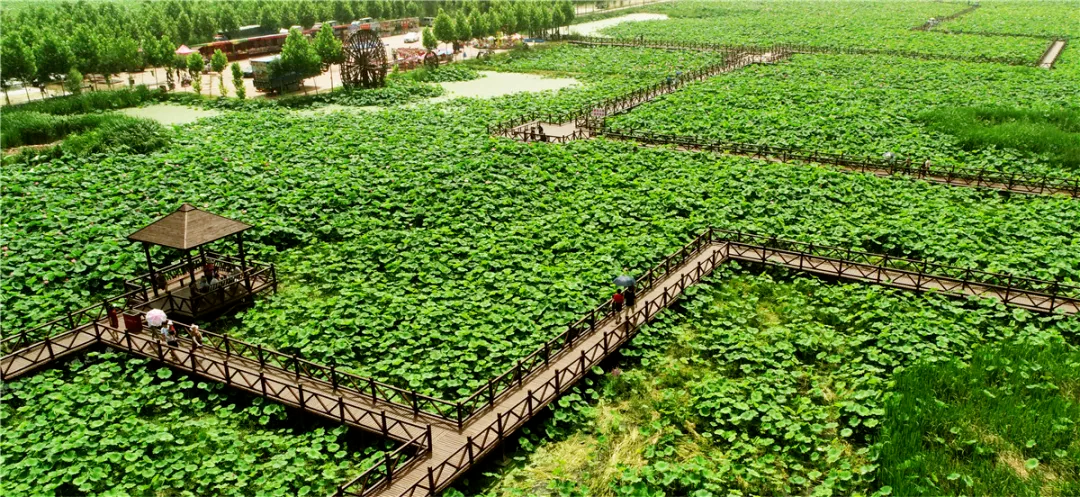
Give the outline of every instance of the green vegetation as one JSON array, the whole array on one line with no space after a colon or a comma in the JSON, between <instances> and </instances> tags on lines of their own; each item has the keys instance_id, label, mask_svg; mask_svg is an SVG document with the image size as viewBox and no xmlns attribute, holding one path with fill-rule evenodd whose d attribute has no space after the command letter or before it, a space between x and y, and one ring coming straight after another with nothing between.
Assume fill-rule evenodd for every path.
<instances>
[{"instance_id":1,"label":"green vegetation","mask_svg":"<svg viewBox=\"0 0 1080 497\"><path fill-rule=\"evenodd\" d=\"M458 485L466 495L501 496L536 495L582 496L675 495L871 495L892 484L892 495L1036 495L1037 478L1006 493L988 481L971 492L960 479L945 487L952 469L933 466L940 453L964 465L973 450L959 441L976 437L970 431L983 427L1001 437L1000 443L1035 444L1021 452L1026 458L1039 457L1059 480L1042 489L1058 488L1064 496L1080 482L1076 469L1076 368L1080 353L1074 344L1080 339L1080 322L1072 318L1040 316L987 301L961 301L856 283L832 283L779 270L741 270L729 265L707 283L691 290L691 298L647 328L623 350L623 360L609 366L602 378L583 384L559 400L550 418L532 425L514 459L507 459L497 474ZM922 490L897 485L889 475L905 460L892 456L892 430L902 426L899 435L908 446L908 474L938 478L943 484ZM996 359L990 343L1033 344L1048 351L1008 353ZM968 398L982 404L982 410L961 411L957 406ZM993 420L992 406L1010 411L1018 416ZM896 415L895 392L903 392L901 418ZM932 363L967 362L972 366L932 367ZM947 430L960 424L964 431L955 436ZM935 436L950 441L946 448L933 441ZM907 370L893 386L894 372ZM920 442L929 444L929 453L918 450ZM949 407L936 407L935 396ZM921 412L907 408L917 402Z\"/></svg>"},{"instance_id":2,"label":"green vegetation","mask_svg":"<svg viewBox=\"0 0 1080 497\"><path fill-rule=\"evenodd\" d=\"M99 153L126 152L144 154L163 147L169 143L170 135L167 129L155 121L113 113L103 113L62 116L32 112L15 112L5 117L0 124L0 140L5 148L34 145L44 145L63 139L62 144L56 146L22 151L20 156L10 160L20 161L33 156L39 161L44 157L57 157L63 154L82 156Z\"/></svg>"},{"instance_id":3,"label":"green vegetation","mask_svg":"<svg viewBox=\"0 0 1080 497\"><path fill-rule=\"evenodd\" d=\"M993 146L1004 148L1050 155L1066 167L1073 170L1080 169L1080 109L1020 109L1008 107L969 107L965 108L941 108L921 114L920 119L930 124L931 129L957 136L960 145L969 150L976 150Z\"/></svg>"},{"instance_id":4,"label":"green vegetation","mask_svg":"<svg viewBox=\"0 0 1080 497\"><path fill-rule=\"evenodd\" d=\"M1022 1L997 1L981 2L978 9L957 19L938 25L935 29L939 31L952 31L1021 34L1044 37L1061 36L1080 37L1080 10L1074 0L1043 0L1038 2Z\"/></svg>"},{"instance_id":5,"label":"green vegetation","mask_svg":"<svg viewBox=\"0 0 1080 497\"><path fill-rule=\"evenodd\" d=\"M816 2L811 9L803 2L742 1L738 2L680 1L656 6L649 10L670 15L670 20L624 23L605 29L605 34L629 37L643 36L655 39L675 39L700 42L744 44L792 43L834 47L859 47L907 50L932 54L1003 57L1020 57L1035 64L1049 42L1043 39L991 37L957 34L948 36L934 32L912 31L912 27L924 24L928 19L944 17L966 8L967 4L954 2L888 2L870 1ZM1063 26L1067 18L1058 18L1059 26Z\"/></svg>"},{"instance_id":6,"label":"green vegetation","mask_svg":"<svg viewBox=\"0 0 1080 497\"><path fill-rule=\"evenodd\" d=\"M969 363L953 359L908 369L896 378L895 393L886 400L881 432L881 482L891 488L894 495L1073 495L1080 493L1080 387L1077 373L1080 369L1080 349L1052 341L1021 346L985 347L976 351Z\"/></svg>"},{"instance_id":7,"label":"green vegetation","mask_svg":"<svg viewBox=\"0 0 1080 497\"><path fill-rule=\"evenodd\" d=\"M244 242L252 258L277 264L280 292L205 328L453 401L471 392L610 295L610 278L624 267L639 274L706 226L770 233L784 238L1068 282L1080 281L1080 202L1058 196L1023 197L739 157L681 152L599 139L560 144L524 143L488 136L487 126L529 113L577 110L723 59L711 53L555 45L393 78L385 88L265 100L158 94L144 89L93 93L4 109L4 121L68 122L82 115L161 99L223 109L222 115L175 128L170 145L141 155L129 147L91 155L66 154L5 165L0 191L0 277L5 330L19 331L121 291L122 279L141 271L143 256L123 238L183 202L255 225ZM1075 317L1037 315L987 300L958 300L729 265L645 330L615 359L522 433L520 449L447 495L880 495L1007 490L1018 495L1077 493L1076 376L1080 323ZM348 433L129 357L95 353L1 387L0 478L22 494L193 494L324 494L371 462L378 448L355 442ZM614 124L646 130L879 156L887 151L960 166L1080 176L1057 139L1040 144L1009 127L1075 134L1078 59L1069 47L1055 70L885 57L799 55L771 66L754 66L697 83L612 120ZM679 2L661 7L673 20L619 25L610 32L702 41L753 43L783 41L917 50L947 55L1038 56L1043 40L917 32L909 28L965 7L945 2L835 2L807 5L772 2ZM584 83L561 91L313 115L291 109L323 104L388 105L417 102L443 89L411 78L466 78L481 69L573 76ZM549 29L544 4L494 2L447 13L453 39L491 29L541 33ZM39 53L31 73L64 75L88 54L127 52L126 40L98 53L55 34L4 33L3 53ZM53 12L110 12L112 1L12 11L8 2L2 20L52 18L59 30L103 23ZM270 16L308 21L358 12L347 1L319 14L316 3L271 2ZM258 3L133 3L131 12L229 12ZM151 142L149 128L117 126L120 142ZM130 37L147 31L123 12L111 20ZM64 143L90 150L115 141L69 135ZM900 428L917 422L940 439L913 439ZM173 57L164 36L142 52ZM1034 32L1053 32L1052 22L1018 21ZM178 16L165 23L175 30L200 22ZM4 80L24 71L4 60ZM364 3L394 13L397 1ZM169 72L189 69L182 59Z\"/></svg>"},{"instance_id":8,"label":"green vegetation","mask_svg":"<svg viewBox=\"0 0 1080 497\"><path fill-rule=\"evenodd\" d=\"M435 69L422 68L402 73L400 77L414 81L435 83L459 81L467 81L476 79L481 76L477 71L459 64L441 66Z\"/></svg>"},{"instance_id":9,"label":"green vegetation","mask_svg":"<svg viewBox=\"0 0 1080 497\"><path fill-rule=\"evenodd\" d=\"M205 382L118 352L91 352L66 364L3 385L0 409L4 423L4 435L0 440L0 477L5 483L5 495L36 495L324 495L374 462L378 447L365 445L345 428L287 413L283 406L241 393L214 382Z\"/></svg>"},{"instance_id":10,"label":"green vegetation","mask_svg":"<svg viewBox=\"0 0 1080 497\"><path fill-rule=\"evenodd\" d=\"M140 84L133 89L119 89L112 91L100 91L47 99L3 108L4 120L19 112L32 112L59 115L69 115L90 113L101 110L112 110L136 106L146 103L165 100L167 94L163 91L153 91Z\"/></svg>"},{"instance_id":11,"label":"green vegetation","mask_svg":"<svg viewBox=\"0 0 1080 497\"><path fill-rule=\"evenodd\" d=\"M523 50L515 50L486 59L467 62L472 67L487 70L519 72L535 72L554 75L567 75L587 81L609 80L614 78L645 82L660 81L678 71L689 71L724 62L723 56L717 53L689 51L671 51L655 49L633 49L602 47L588 48L559 44L553 46Z\"/></svg>"},{"instance_id":12,"label":"green vegetation","mask_svg":"<svg viewBox=\"0 0 1080 497\"><path fill-rule=\"evenodd\" d=\"M986 138L972 139L982 132L966 123L945 127L923 124L921 116L929 110L962 107L999 107L1006 102L1053 110L1049 115L1074 116L1080 80L1067 73L1034 68L869 56L831 55L797 56L775 65L756 65L694 84L609 120L614 127L738 142L759 143L879 158L887 152L919 160L930 159L935 164L1075 177L1080 175L1075 163L1061 160L1069 137L1057 141L1064 148L1055 150L1033 143L1039 140L1009 139L1014 129L1026 127L1035 133L1054 123L1003 126L1001 133L991 132ZM1058 124L1067 133L1073 125Z\"/></svg>"}]
</instances>

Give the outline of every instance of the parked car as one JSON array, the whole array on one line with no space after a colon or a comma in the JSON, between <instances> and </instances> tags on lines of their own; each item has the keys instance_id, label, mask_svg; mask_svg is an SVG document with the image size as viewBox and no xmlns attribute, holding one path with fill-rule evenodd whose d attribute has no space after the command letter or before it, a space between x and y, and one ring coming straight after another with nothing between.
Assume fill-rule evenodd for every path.
<instances>
[{"instance_id":1,"label":"parked car","mask_svg":"<svg viewBox=\"0 0 1080 497\"><path fill-rule=\"evenodd\" d=\"M411 32L406 34L404 38L404 42L409 43L414 43L420 41L420 34L417 32Z\"/></svg>"}]
</instances>

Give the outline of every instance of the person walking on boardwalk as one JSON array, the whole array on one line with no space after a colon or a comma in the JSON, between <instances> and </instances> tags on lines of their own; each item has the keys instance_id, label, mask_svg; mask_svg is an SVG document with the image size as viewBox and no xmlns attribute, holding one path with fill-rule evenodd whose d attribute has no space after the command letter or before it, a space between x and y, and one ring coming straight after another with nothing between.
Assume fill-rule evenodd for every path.
<instances>
[{"instance_id":1,"label":"person walking on boardwalk","mask_svg":"<svg viewBox=\"0 0 1080 497\"><path fill-rule=\"evenodd\" d=\"M627 274L627 269L623 267L623 274L616 277L612 282L618 287L624 288L621 294L628 310L628 318L631 311L629 310L636 302L635 288L636 280ZM621 322L621 317L620 320L616 322Z\"/></svg>"},{"instance_id":2,"label":"person walking on boardwalk","mask_svg":"<svg viewBox=\"0 0 1080 497\"><path fill-rule=\"evenodd\" d=\"M170 319L167 323L166 327L163 328L163 334L166 340L167 345L171 347L178 347L179 343L176 329L175 324Z\"/></svg>"},{"instance_id":3,"label":"person walking on boardwalk","mask_svg":"<svg viewBox=\"0 0 1080 497\"><path fill-rule=\"evenodd\" d=\"M620 323L622 318L622 312L624 300L624 297L621 292L617 290L612 297L612 311L615 315L617 323Z\"/></svg>"},{"instance_id":4,"label":"person walking on boardwalk","mask_svg":"<svg viewBox=\"0 0 1080 497\"><path fill-rule=\"evenodd\" d=\"M190 336L191 334L193 344L193 348L202 346L202 337L201 332L197 324L192 324L189 328Z\"/></svg>"}]
</instances>

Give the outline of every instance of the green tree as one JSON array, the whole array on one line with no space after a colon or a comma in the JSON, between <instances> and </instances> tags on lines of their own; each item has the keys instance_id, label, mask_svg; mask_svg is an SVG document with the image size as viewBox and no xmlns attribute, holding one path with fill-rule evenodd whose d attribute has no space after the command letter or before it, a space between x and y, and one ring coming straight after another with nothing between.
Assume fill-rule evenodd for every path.
<instances>
[{"instance_id":1,"label":"green tree","mask_svg":"<svg viewBox=\"0 0 1080 497\"><path fill-rule=\"evenodd\" d=\"M28 87L36 72L34 51L19 37L9 35L0 40L0 79L4 84L5 100L7 97L8 80L22 81L29 101Z\"/></svg>"},{"instance_id":2,"label":"green tree","mask_svg":"<svg viewBox=\"0 0 1080 497\"><path fill-rule=\"evenodd\" d=\"M73 66L68 73L64 81L64 86L67 91L74 94L80 94L82 89L83 75Z\"/></svg>"},{"instance_id":3,"label":"green tree","mask_svg":"<svg viewBox=\"0 0 1080 497\"><path fill-rule=\"evenodd\" d=\"M105 41L105 46L101 56L100 67L100 71L105 77L107 85L111 86L111 76L121 72L132 71L140 65L139 47L137 43L134 39L127 37L115 37Z\"/></svg>"},{"instance_id":4,"label":"green tree","mask_svg":"<svg viewBox=\"0 0 1080 497\"><path fill-rule=\"evenodd\" d=\"M101 73L100 67L102 55L102 45L100 37L97 35L86 26L77 27L71 39L71 44L74 61L74 66L83 74Z\"/></svg>"},{"instance_id":5,"label":"green tree","mask_svg":"<svg viewBox=\"0 0 1080 497\"><path fill-rule=\"evenodd\" d=\"M456 27L453 20L444 10L440 8L434 22L434 34L439 41L446 43L453 43L456 38Z\"/></svg>"},{"instance_id":6,"label":"green tree","mask_svg":"<svg viewBox=\"0 0 1080 497\"><path fill-rule=\"evenodd\" d=\"M224 78L224 70L228 63L226 55L220 49L216 49L212 55L210 60L210 64L212 71L217 72L219 76L219 84L220 96L224 97L227 93L223 78Z\"/></svg>"},{"instance_id":7,"label":"green tree","mask_svg":"<svg viewBox=\"0 0 1080 497\"><path fill-rule=\"evenodd\" d=\"M186 13L181 13L179 17L176 18L175 27L176 35L179 43L183 44L191 42L193 38L193 25L190 16Z\"/></svg>"},{"instance_id":8,"label":"green tree","mask_svg":"<svg viewBox=\"0 0 1080 497\"><path fill-rule=\"evenodd\" d=\"M168 66L169 70L167 73L167 79L170 86L175 86L173 75L175 71L175 78L178 80L182 79L182 72L187 69L187 58L181 55L173 53L171 56L170 62Z\"/></svg>"},{"instance_id":9,"label":"green tree","mask_svg":"<svg viewBox=\"0 0 1080 497\"><path fill-rule=\"evenodd\" d=\"M335 0L333 4L333 15L334 19L342 23L347 23L354 19L353 11L351 6L346 0Z\"/></svg>"},{"instance_id":10,"label":"green tree","mask_svg":"<svg viewBox=\"0 0 1080 497\"><path fill-rule=\"evenodd\" d=\"M156 46L156 55L153 64L158 67L164 67L168 77L171 73L170 68L173 67L172 61L176 57L175 52L177 47L172 42L169 37L166 36L159 40ZM171 76L166 78L171 81ZM157 78L155 69L155 80Z\"/></svg>"},{"instance_id":11,"label":"green tree","mask_svg":"<svg viewBox=\"0 0 1080 497\"><path fill-rule=\"evenodd\" d=\"M332 65L342 63L344 58L342 43L333 33L333 28L328 24L324 24L320 29L313 42L313 46L321 61L322 71L330 71L331 85L333 89L333 76Z\"/></svg>"},{"instance_id":12,"label":"green tree","mask_svg":"<svg viewBox=\"0 0 1080 497\"><path fill-rule=\"evenodd\" d=\"M438 41L430 26L424 29L422 36L422 44L429 54L433 53L437 47Z\"/></svg>"},{"instance_id":13,"label":"green tree","mask_svg":"<svg viewBox=\"0 0 1080 497\"><path fill-rule=\"evenodd\" d=\"M456 15L454 17L454 35L457 40L457 45L463 45L473 37L472 30L472 26L469 25L469 21L465 16L465 12L458 10Z\"/></svg>"},{"instance_id":14,"label":"green tree","mask_svg":"<svg viewBox=\"0 0 1080 497\"><path fill-rule=\"evenodd\" d=\"M196 41L200 42L212 39L216 31L215 20L207 10L203 9L199 9L193 17L193 36L191 41Z\"/></svg>"},{"instance_id":15,"label":"green tree","mask_svg":"<svg viewBox=\"0 0 1080 497\"><path fill-rule=\"evenodd\" d=\"M269 29L277 29L280 25L280 13L276 3L268 3L263 5L263 6L259 13L258 23L262 28Z\"/></svg>"},{"instance_id":16,"label":"green tree","mask_svg":"<svg viewBox=\"0 0 1080 497\"><path fill-rule=\"evenodd\" d=\"M270 67L270 78L275 79L290 74L296 74L303 79L320 74L322 70L322 60L318 53L300 29L291 29L283 46L280 59Z\"/></svg>"},{"instance_id":17,"label":"green tree","mask_svg":"<svg viewBox=\"0 0 1080 497\"><path fill-rule=\"evenodd\" d=\"M70 47L58 36L51 32L45 32L34 47L35 59L35 66L37 70L37 76L42 82L55 79L61 75L66 74L73 65L74 57Z\"/></svg>"},{"instance_id":18,"label":"green tree","mask_svg":"<svg viewBox=\"0 0 1080 497\"><path fill-rule=\"evenodd\" d=\"M570 0L564 0L558 4L559 9L562 13L561 17L563 25L568 26L572 23L576 16L576 10L574 6Z\"/></svg>"},{"instance_id":19,"label":"green tree","mask_svg":"<svg viewBox=\"0 0 1080 497\"><path fill-rule=\"evenodd\" d=\"M297 11L297 19L302 28L307 29L311 28L318 20L312 1L303 1L299 3Z\"/></svg>"},{"instance_id":20,"label":"green tree","mask_svg":"<svg viewBox=\"0 0 1080 497\"><path fill-rule=\"evenodd\" d=\"M246 88L243 79L243 73L238 63L234 62L231 66L232 79L237 99L238 98L242 100L246 97Z\"/></svg>"},{"instance_id":21,"label":"green tree","mask_svg":"<svg viewBox=\"0 0 1080 497\"><path fill-rule=\"evenodd\" d=\"M410 0L406 6L406 17L420 17L422 13L422 9L420 5L416 2Z\"/></svg>"},{"instance_id":22,"label":"green tree","mask_svg":"<svg viewBox=\"0 0 1080 497\"><path fill-rule=\"evenodd\" d=\"M196 52L189 55L186 60L186 67L192 79L192 87L197 94L201 94L201 74L205 65L205 61L200 53Z\"/></svg>"},{"instance_id":23,"label":"green tree","mask_svg":"<svg viewBox=\"0 0 1080 497\"><path fill-rule=\"evenodd\" d=\"M236 12L228 3L222 3L218 9L216 19L217 29L221 32L230 36L236 33L239 29L240 25L240 21Z\"/></svg>"}]
</instances>

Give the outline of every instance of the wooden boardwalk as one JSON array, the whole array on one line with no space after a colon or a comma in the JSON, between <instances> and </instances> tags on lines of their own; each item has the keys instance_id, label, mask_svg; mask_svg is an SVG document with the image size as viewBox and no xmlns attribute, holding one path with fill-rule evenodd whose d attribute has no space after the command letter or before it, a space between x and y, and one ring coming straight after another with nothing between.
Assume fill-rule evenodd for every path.
<instances>
[{"instance_id":1,"label":"wooden boardwalk","mask_svg":"<svg viewBox=\"0 0 1080 497\"><path fill-rule=\"evenodd\" d=\"M1047 50L1040 59L1038 66L1044 69L1052 69L1057 59L1066 46L1067 40L1063 39L1054 39L1051 43Z\"/></svg>"},{"instance_id":2,"label":"wooden boardwalk","mask_svg":"<svg viewBox=\"0 0 1080 497\"><path fill-rule=\"evenodd\" d=\"M335 495L421 496L440 492L592 369L681 296L687 287L697 283L727 261L772 265L833 278L879 284L916 291L932 291L955 297L995 298L1010 305L1041 312L1080 314L1080 288L1066 285L802 243L754 235L709 229L639 278L637 306L621 322L611 311L609 300L466 400L436 402L405 391L387 392L390 387L220 335L205 332L201 346L184 336L177 347L168 347L147 331L129 331L123 326L110 326L107 320L96 320L24 347L0 358L5 381L98 343L156 360L181 370L286 404L343 424L398 441L400 448L350 482L340 485Z\"/></svg>"},{"instance_id":3,"label":"wooden boardwalk","mask_svg":"<svg viewBox=\"0 0 1080 497\"><path fill-rule=\"evenodd\" d=\"M973 170L961 168L921 167L904 163L890 164L885 161L873 161L863 158L811 152L746 143L709 142L697 137L638 133L619 130L600 129L595 136L612 140L632 141L643 147L670 147L676 151L704 152L757 159L778 163L800 161L805 163L836 167L844 171L871 174L880 177L903 175L911 178L944 185L973 188L981 188L1027 195L1064 195L1080 199L1080 180L989 171L981 169Z\"/></svg>"}]
</instances>

